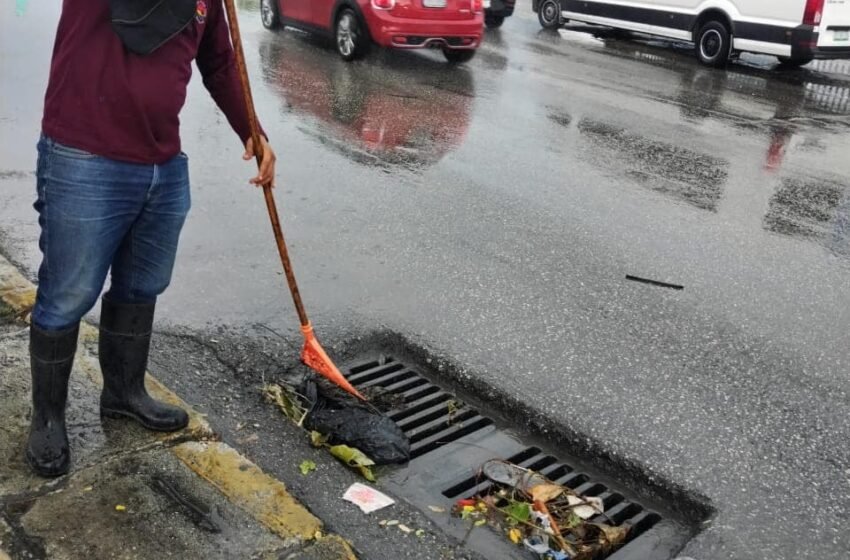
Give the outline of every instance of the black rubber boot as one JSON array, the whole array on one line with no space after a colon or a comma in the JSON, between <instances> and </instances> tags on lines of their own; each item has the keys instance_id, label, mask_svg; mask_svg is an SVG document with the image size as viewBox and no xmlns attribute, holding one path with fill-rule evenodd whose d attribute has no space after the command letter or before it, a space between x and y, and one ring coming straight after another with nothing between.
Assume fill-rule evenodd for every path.
<instances>
[{"instance_id":1,"label":"black rubber boot","mask_svg":"<svg viewBox=\"0 0 850 560\"><path fill-rule=\"evenodd\" d=\"M29 437L26 452L27 461L35 472L41 476L50 477L60 476L68 472L70 464L70 454L65 422L65 412L69 380L77 345L79 325L60 331L45 331L32 324L30 331L30 351L33 407Z\"/></svg>"},{"instance_id":2,"label":"black rubber boot","mask_svg":"<svg viewBox=\"0 0 850 560\"><path fill-rule=\"evenodd\" d=\"M104 380L104 386L101 398L101 415L110 418L131 418L150 430L167 432L180 430L188 425L189 419L185 410L154 400L147 392L145 386L145 373L147 366L155 304L124 304L113 302L106 295L102 301L99 347L99 358Z\"/></svg>"}]
</instances>

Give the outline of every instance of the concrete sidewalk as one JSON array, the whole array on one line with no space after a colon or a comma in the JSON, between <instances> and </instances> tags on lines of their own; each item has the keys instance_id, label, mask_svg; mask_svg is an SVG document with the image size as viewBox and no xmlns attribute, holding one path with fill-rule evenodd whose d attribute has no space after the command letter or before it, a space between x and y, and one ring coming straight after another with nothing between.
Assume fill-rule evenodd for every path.
<instances>
[{"instance_id":1,"label":"concrete sidewalk","mask_svg":"<svg viewBox=\"0 0 850 560\"><path fill-rule=\"evenodd\" d=\"M232 448L219 441L205 419L192 410L189 428L176 434L153 434L129 422L101 419L97 410L101 381L96 355L97 330L88 324L81 329L80 347L71 381L67 417L73 462L70 474L51 481L31 475L23 457L30 412L27 310L31 307L35 290L7 261L0 256L0 419L0 559L149 559L154 558L355 559L349 545L339 537L323 535L323 523L291 497L282 483L267 475ZM149 376L148 389L159 398L189 408L180 398Z\"/></svg>"}]
</instances>

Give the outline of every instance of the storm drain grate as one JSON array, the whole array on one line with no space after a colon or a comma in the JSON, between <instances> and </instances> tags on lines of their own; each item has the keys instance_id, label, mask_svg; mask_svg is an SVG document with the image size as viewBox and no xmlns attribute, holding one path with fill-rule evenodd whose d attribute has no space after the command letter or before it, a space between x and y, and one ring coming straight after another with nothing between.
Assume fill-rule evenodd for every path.
<instances>
[{"instance_id":1,"label":"storm drain grate","mask_svg":"<svg viewBox=\"0 0 850 560\"><path fill-rule=\"evenodd\" d=\"M348 380L360 390L380 386L385 392L401 395L404 405L386 413L405 432L411 443L411 458L415 459L438 448L493 425L493 421L469 406L458 403L453 397L401 363L390 357L379 361L370 362L351 368Z\"/></svg>"},{"instance_id":2,"label":"storm drain grate","mask_svg":"<svg viewBox=\"0 0 850 560\"><path fill-rule=\"evenodd\" d=\"M659 514L648 510L638 503L627 499L621 493L610 489L604 484L594 481L587 475L577 471L568 465L534 447L530 447L506 459L507 461L540 473L557 484L568 487L581 497L599 497L604 505L604 513L589 519L590 523L604 523L615 526L630 526L629 540L636 538L656 525L662 519ZM443 495L454 500L489 495L498 491L502 487L476 474L443 491Z\"/></svg>"},{"instance_id":3,"label":"storm drain grate","mask_svg":"<svg viewBox=\"0 0 850 560\"><path fill-rule=\"evenodd\" d=\"M498 428L495 421L425 378L415 369L392 357L382 356L378 359L359 362L347 369L347 379L360 390L380 387L382 392L394 395L395 408L387 412L411 440L412 460L409 467L387 481L400 494L421 505L432 505L439 495L447 508L460 499L497 493L500 488L478 472L481 465L489 459L500 458L540 473L556 483L569 487L580 496L602 498L606 511L589 521L630 527L628 543L608 556L607 560L669 560L691 536L691 530L681 522L662 515L628 497L628 493L600 481L537 447L524 444L514 433ZM486 557L517 558L515 550L507 555L503 537L494 534L494 538L475 547ZM443 520L434 520L450 529Z\"/></svg>"}]
</instances>

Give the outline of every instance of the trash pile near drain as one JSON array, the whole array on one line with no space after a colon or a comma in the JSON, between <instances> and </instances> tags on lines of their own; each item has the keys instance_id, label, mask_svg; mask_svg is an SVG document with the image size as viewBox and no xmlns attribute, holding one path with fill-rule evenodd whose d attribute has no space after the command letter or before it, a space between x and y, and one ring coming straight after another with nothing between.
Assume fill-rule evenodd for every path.
<instances>
[{"instance_id":1,"label":"trash pile near drain","mask_svg":"<svg viewBox=\"0 0 850 560\"><path fill-rule=\"evenodd\" d=\"M604 505L600 498L578 496L568 487L556 484L540 474L502 460L490 460L481 467L480 478L491 480L495 484L484 494L458 501L453 508L453 514L471 522L470 532L473 528L488 525L503 533L512 542L538 554L541 560L592 560L606 557L625 543L631 528L628 524L615 526L595 521L604 517Z\"/></svg>"},{"instance_id":2,"label":"trash pile near drain","mask_svg":"<svg viewBox=\"0 0 850 560\"><path fill-rule=\"evenodd\" d=\"M298 388L282 383L268 384L262 390L267 401L271 402L287 417L300 427L309 431L312 445L318 448L326 448L336 458L351 468L357 470L365 479L375 482L372 466L405 463L410 460L410 442L395 422L373 407L366 408L360 401L315 377L308 377ZM314 469L306 460L301 466L302 474L306 475Z\"/></svg>"}]
</instances>

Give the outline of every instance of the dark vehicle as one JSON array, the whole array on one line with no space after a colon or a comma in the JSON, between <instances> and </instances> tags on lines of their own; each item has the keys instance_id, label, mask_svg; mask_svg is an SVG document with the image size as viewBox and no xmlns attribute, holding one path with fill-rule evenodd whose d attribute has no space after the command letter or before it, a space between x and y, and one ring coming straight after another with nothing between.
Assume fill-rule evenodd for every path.
<instances>
[{"instance_id":1,"label":"dark vehicle","mask_svg":"<svg viewBox=\"0 0 850 560\"><path fill-rule=\"evenodd\" d=\"M499 28L503 24L505 19L513 14L515 7L515 0L485 0L484 5L485 9L484 18L485 25L489 28Z\"/></svg>"}]
</instances>

